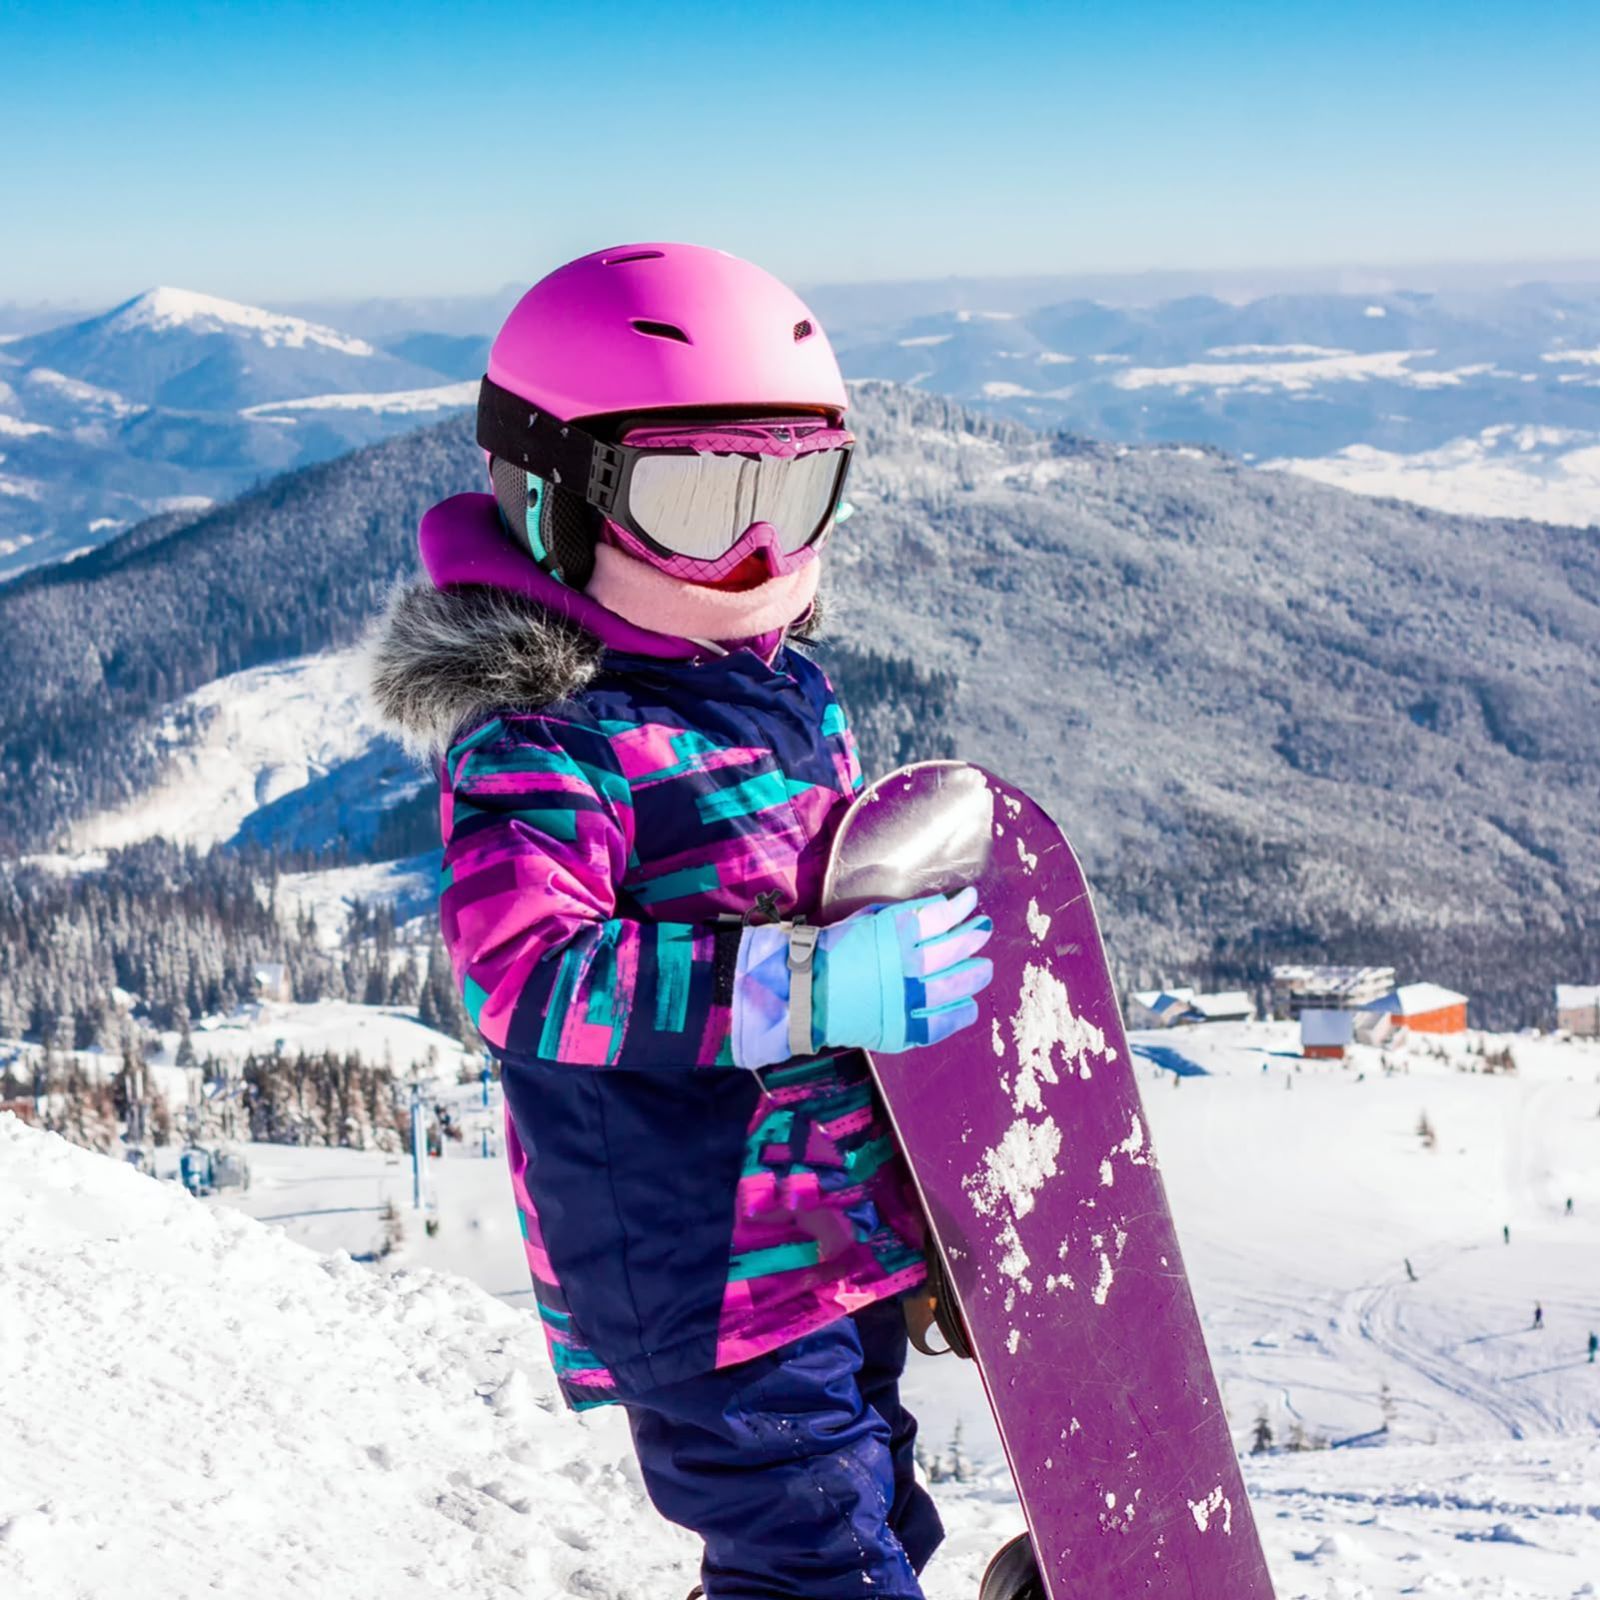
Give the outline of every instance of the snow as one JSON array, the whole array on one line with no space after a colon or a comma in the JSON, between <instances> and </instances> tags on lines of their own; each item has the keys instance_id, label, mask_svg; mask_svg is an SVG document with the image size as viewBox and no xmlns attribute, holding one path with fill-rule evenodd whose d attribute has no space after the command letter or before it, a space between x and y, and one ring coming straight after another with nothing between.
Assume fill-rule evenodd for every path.
<instances>
[{"instance_id":1,"label":"snow","mask_svg":"<svg viewBox=\"0 0 1600 1600\"><path fill-rule=\"evenodd\" d=\"M70 377L47 367L32 367L24 374L24 382L51 390L78 404L103 410L117 417L126 417L145 409L130 402L116 392Z\"/></svg>"},{"instance_id":2,"label":"snow","mask_svg":"<svg viewBox=\"0 0 1600 1600\"><path fill-rule=\"evenodd\" d=\"M309 411L370 411L380 415L420 414L469 406L476 402L480 384L476 380L424 388L374 393L331 393L296 399L263 403L244 408L241 415L269 420L278 419L282 413Z\"/></svg>"},{"instance_id":3,"label":"snow","mask_svg":"<svg viewBox=\"0 0 1600 1600\"><path fill-rule=\"evenodd\" d=\"M1201 387L1222 391L1241 389L1264 394L1276 389L1291 393L1308 393L1321 384L1383 381L1426 390L1459 386L1464 379L1492 371L1491 364L1476 364L1448 370L1413 369L1409 363L1436 355L1432 350L1402 350L1362 353L1334 349L1316 357L1230 362L1194 362L1172 367L1130 367L1114 376L1115 386L1129 390L1170 387L1184 393Z\"/></svg>"},{"instance_id":4,"label":"snow","mask_svg":"<svg viewBox=\"0 0 1600 1600\"><path fill-rule=\"evenodd\" d=\"M202 333L237 331L246 332L268 348L295 348L320 347L355 356L372 356L377 352L367 342L302 319L192 291L162 286L146 292L110 314L106 327L123 332L142 330L162 332L181 327Z\"/></svg>"},{"instance_id":5,"label":"snow","mask_svg":"<svg viewBox=\"0 0 1600 1600\"><path fill-rule=\"evenodd\" d=\"M1600 1007L1600 985L1557 985L1555 991L1557 1009L1561 1010L1591 1006Z\"/></svg>"},{"instance_id":6,"label":"snow","mask_svg":"<svg viewBox=\"0 0 1600 1600\"><path fill-rule=\"evenodd\" d=\"M133 1600L225 1594L232 1600L278 1600L284 1593L392 1600L400 1596L675 1596L684 1592L694 1541L648 1521L622 1418L562 1419L535 1323L466 1281L417 1269L377 1272L340 1255L323 1258L262 1225L0 1117L0 1278L7 1284L7 1316L0 1323L0 1410L9 1425L0 1465L0 1592L31 1597L102 1596Z\"/></svg>"},{"instance_id":7,"label":"snow","mask_svg":"<svg viewBox=\"0 0 1600 1600\"><path fill-rule=\"evenodd\" d=\"M1466 1004L1468 996L1431 982L1419 982L1400 986L1396 989L1392 998L1402 1016L1422 1015L1432 1011Z\"/></svg>"},{"instance_id":8,"label":"snow","mask_svg":"<svg viewBox=\"0 0 1600 1600\"><path fill-rule=\"evenodd\" d=\"M4 413L0 413L0 435L20 438L35 435L54 433L53 429L43 424L31 423Z\"/></svg>"},{"instance_id":9,"label":"snow","mask_svg":"<svg viewBox=\"0 0 1600 1600\"><path fill-rule=\"evenodd\" d=\"M1017 1068L1012 1095L1018 1116L1028 1110L1041 1111L1043 1104L1039 1083L1055 1084L1060 1081L1053 1060L1058 1049L1070 1074L1075 1062L1087 1073L1087 1054L1102 1052L1105 1043L1102 1031L1074 1016L1065 986L1047 967L1027 963L1017 1010L1008 1023Z\"/></svg>"},{"instance_id":10,"label":"snow","mask_svg":"<svg viewBox=\"0 0 1600 1600\"><path fill-rule=\"evenodd\" d=\"M1261 470L1289 471L1358 493L1404 499L1459 514L1516 517L1583 527L1600 522L1600 434L1497 424L1430 450L1405 455L1358 443L1327 457L1283 458L1261 462Z\"/></svg>"},{"instance_id":11,"label":"snow","mask_svg":"<svg viewBox=\"0 0 1600 1600\"><path fill-rule=\"evenodd\" d=\"M306 912L315 915L320 943L330 950L340 947L355 902L393 906L399 923L433 911L438 890L438 855L431 853L402 860L360 864L284 875L278 880L277 903L281 917L292 925Z\"/></svg>"},{"instance_id":12,"label":"snow","mask_svg":"<svg viewBox=\"0 0 1600 1600\"><path fill-rule=\"evenodd\" d=\"M79 849L111 849L156 836L207 846L231 838L251 813L365 752L379 732L368 719L357 649L316 655L225 676L191 694L169 710L160 736L168 757L168 772L159 784L124 807L94 816L76 827L73 840Z\"/></svg>"},{"instance_id":13,"label":"snow","mask_svg":"<svg viewBox=\"0 0 1600 1600\"><path fill-rule=\"evenodd\" d=\"M577 1420L555 1407L502 1164L470 1146L475 1087L452 1091L470 1137L429 1166L441 1229L429 1239L411 1212L393 1264L352 1264L379 1239L383 1200L409 1201L409 1168L378 1153L252 1146L252 1190L205 1202L0 1119L0 1275L9 1295L0 1325L0 1592L42 1600L177 1600L329 1593L396 1600L440 1594L497 1600L677 1600L694 1581L695 1541L663 1524L643 1501L621 1417L608 1409ZM1341 1447L1245 1458L1246 1480L1281 1600L1574 1600L1595 1595L1600 1549L1600 1370L1587 1366L1582 1341L1600 1322L1600 1164L1593 1159L1600 1044L1515 1037L1516 1075L1472 1073L1474 1040L1402 1043L1387 1054L1356 1044L1346 1065L1295 1061L1292 1023L1185 1025L1134 1039L1180 1051L1208 1074L1181 1079L1140 1062L1141 1089L1235 1437L1243 1449L1262 1410L1281 1443L1294 1430ZM973 1370L948 1359L914 1364L906 1390L936 1450L959 1419L979 1481L934 1488L951 1535L926 1578L929 1600L970 1600L988 1555L1020 1526ZM1439 1136L1429 1151L1414 1133L1424 1109ZM1534 1299L1545 1306L1545 1331L1530 1328ZM1143 1155L1139 1126L1118 1150Z\"/></svg>"},{"instance_id":14,"label":"snow","mask_svg":"<svg viewBox=\"0 0 1600 1600\"><path fill-rule=\"evenodd\" d=\"M1238 990L1195 994L1191 1002L1193 1008L1209 1018L1224 1018L1242 1016L1253 1016L1255 1010L1254 1001L1248 992Z\"/></svg>"},{"instance_id":15,"label":"snow","mask_svg":"<svg viewBox=\"0 0 1600 1600\"><path fill-rule=\"evenodd\" d=\"M1283 343L1279 344L1243 344L1208 348L1206 354L1217 359L1234 360L1250 357L1338 357L1353 354L1346 349L1302 343Z\"/></svg>"},{"instance_id":16,"label":"snow","mask_svg":"<svg viewBox=\"0 0 1600 1600\"><path fill-rule=\"evenodd\" d=\"M326 1000L314 1003L262 1001L228 1018L206 1018L191 1031L197 1057L236 1063L251 1055L312 1053L330 1050L337 1054L358 1053L370 1065L388 1064L403 1079L423 1071L453 1083L460 1069L477 1070L481 1054L420 1023L413 1010ZM177 1035L166 1035L168 1056L177 1049Z\"/></svg>"}]
</instances>

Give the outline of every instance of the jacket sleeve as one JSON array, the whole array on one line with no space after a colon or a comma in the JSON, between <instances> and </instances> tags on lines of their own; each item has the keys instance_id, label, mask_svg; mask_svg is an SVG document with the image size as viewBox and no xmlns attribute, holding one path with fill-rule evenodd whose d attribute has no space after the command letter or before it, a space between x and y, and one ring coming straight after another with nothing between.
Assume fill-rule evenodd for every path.
<instances>
[{"instance_id":1,"label":"jacket sleeve","mask_svg":"<svg viewBox=\"0 0 1600 1600\"><path fill-rule=\"evenodd\" d=\"M634 847L634 820L628 784L601 730L545 716L491 721L455 744L446 755L442 774L445 845L440 900L441 929L468 1012L489 1045L509 1056L594 1068L676 1070L733 1065L731 1004L741 927L645 921L617 916L617 890Z\"/></svg>"}]
</instances>

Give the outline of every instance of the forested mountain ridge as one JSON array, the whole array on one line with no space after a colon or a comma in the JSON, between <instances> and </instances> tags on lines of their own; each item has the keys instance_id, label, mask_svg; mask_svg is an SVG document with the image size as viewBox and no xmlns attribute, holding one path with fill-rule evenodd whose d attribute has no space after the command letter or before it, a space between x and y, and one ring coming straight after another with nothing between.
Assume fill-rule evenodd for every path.
<instances>
[{"instance_id":1,"label":"forested mountain ridge","mask_svg":"<svg viewBox=\"0 0 1600 1600\"><path fill-rule=\"evenodd\" d=\"M1258 473L1211 451L1101 446L976 416L940 399L872 383L858 387L852 417L863 443L850 493L858 508L831 551L834 637L875 646L879 665L823 649L859 719L894 718L869 741L879 762L949 744L1027 785L1057 813L1088 859L1124 975L1251 978L1273 954L1306 951L1390 960L1473 990L1502 1022L1535 1017L1543 984L1596 961L1600 716L1600 545L1579 530L1448 516ZM483 468L465 422L454 421L282 479L246 499L154 538L138 530L84 560L0 591L0 665L12 690L0 710L0 837L13 849L39 847L80 817L136 795L157 773L152 728L180 695L221 674L354 641L396 577L413 569L415 519L438 496L479 483Z\"/></svg>"}]
</instances>

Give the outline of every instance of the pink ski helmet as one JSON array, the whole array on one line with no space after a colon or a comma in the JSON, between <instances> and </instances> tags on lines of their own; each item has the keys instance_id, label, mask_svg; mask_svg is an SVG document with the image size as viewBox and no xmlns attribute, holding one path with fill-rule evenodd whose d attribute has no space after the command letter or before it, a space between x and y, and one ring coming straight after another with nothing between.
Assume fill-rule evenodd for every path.
<instances>
[{"instance_id":1,"label":"pink ski helmet","mask_svg":"<svg viewBox=\"0 0 1600 1600\"><path fill-rule=\"evenodd\" d=\"M679 417L768 417L806 411L825 413L837 427L849 402L836 358L817 320L795 293L758 266L716 249L686 244L653 243L618 246L579 258L555 270L527 291L508 316L492 346L479 411L479 440L490 451L494 489L508 525L545 567L580 588L587 580L603 518L570 470L538 469L535 463L494 442L504 439L508 413L519 403L541 423Z\"/></svg>"}]
</instances>

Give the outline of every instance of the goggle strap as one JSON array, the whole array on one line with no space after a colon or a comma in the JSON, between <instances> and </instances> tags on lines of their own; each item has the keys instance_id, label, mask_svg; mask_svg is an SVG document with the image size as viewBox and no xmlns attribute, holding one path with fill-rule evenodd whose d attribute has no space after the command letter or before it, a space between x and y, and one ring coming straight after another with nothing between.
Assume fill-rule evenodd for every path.
<instances>
[{"instance_id":1,"label":"goggle strap","mask_svg":"<svg viewBox=\"0 0 1600 1600\"><path fill-rule=\"evenodd\" d=\"M577 427L536 409L525 400L485 377L480 387L476 429L477 443L492 455L515 464L538 477L576 493L603 512L612 512L622 484L624 452Z\"/></svg>"}]
</instances>

